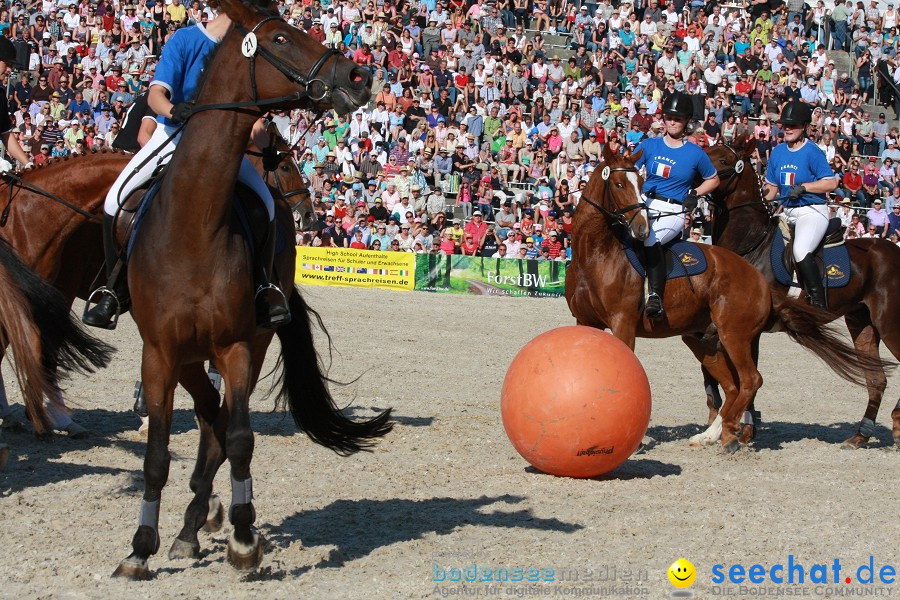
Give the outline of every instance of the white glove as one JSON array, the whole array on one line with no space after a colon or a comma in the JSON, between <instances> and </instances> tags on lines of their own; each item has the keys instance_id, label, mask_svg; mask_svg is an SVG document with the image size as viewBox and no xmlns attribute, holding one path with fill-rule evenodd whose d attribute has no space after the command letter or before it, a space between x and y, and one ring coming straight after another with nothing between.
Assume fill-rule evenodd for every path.
<instances>
[{"instance_id":1,"label":"white glove","mask_svg":"<svg viewBox=\"0 0 900 600\"><path fill-rule=\"evenodd\" d=\"M33 161L29 161L29 162L25 164L22 168L24 170L32 169L36 166L35 165Z\"/></svg>"},{"instance_id":2,"label":"white glove","mask_svg":"<svg viewBox=\"0 0 900 600\"><path fill-rule=\"evenodd\" d=\"M0 159L0 174L5 174L13 170L12 164L8 161L4 159Z\"/></svg>"}]
</instances>

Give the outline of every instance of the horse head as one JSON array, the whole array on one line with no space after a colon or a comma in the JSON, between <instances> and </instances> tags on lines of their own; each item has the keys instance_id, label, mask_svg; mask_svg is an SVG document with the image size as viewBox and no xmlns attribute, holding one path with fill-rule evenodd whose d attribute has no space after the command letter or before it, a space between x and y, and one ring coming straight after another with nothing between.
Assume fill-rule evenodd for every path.
<instances>
[{"instance_id":1,"label":"horse head","mask_svg":"<svg viewBox=\"0 0 900 600\"><path fill-rule=\"evenodd\" d=\"M635 239L642 241L649 236L650 230L648 213L640 192L642 179L635 165L643 151L623 157L614 154L607 143L603 150L603 163L594 170L588 183L582 193L582 198L599 210L603 215L627 228Z\"/></svg>"},{"instance_id":2,"label":"horse head","mask_svg":"<svg viewBox=\"0 0 900 600\"><path fill-rule=\"evenodd\" d=\"M756 140L751 136L740 135L731 145L721 144L710 147L706 151L721 181L719 187L712 193L711 202L713 209L713 241L718 244L727 230L735 229L734 234L739 236L745 233L736 229L765 228L770 220L772 212L768 204L764 201L757 177L750 160L755 147ZM740 219L733 222L741 226L736 228L729 228L730 213L740 209Z\"/></svg>"},{"instance_id":3,"label":"horse head","mask_svg":"<svg viewBox=\"0 0 900 600\"><path fill-rule=\"evenodd\" d=\"M346 114L367 103L371 96L372 77L369 71L341 55L338 51L324 46L307 34L285 22L276 10L249 5L238 0L219 0L218 4L234 23L233 30L222 43L239 46L249 69L251 90L254 102L267 101L266 109L290 108L304 103L321 111L333 108L340 114ZM270 101L283 98L283 103Z\"/></svg>"}]
</instances>

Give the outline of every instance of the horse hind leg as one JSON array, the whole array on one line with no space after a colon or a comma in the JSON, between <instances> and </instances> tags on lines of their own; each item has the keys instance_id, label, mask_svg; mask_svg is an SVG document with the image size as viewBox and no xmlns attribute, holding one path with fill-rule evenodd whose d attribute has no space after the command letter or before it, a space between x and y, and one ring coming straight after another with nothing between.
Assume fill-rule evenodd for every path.
<instances>
[{"instance_id":1,"label":"horse hind leg","mask_svg":"<svg viewBox=\"0 0 900 600\"><path fill-rule=\"evenodd\" d=\"M179 381L194 399L195 411L200 431L200 437L197 460L190 484L194 497L186 509L183 527L170 548L168 555L170 559L185 558L197 559L200 554L198 532L202 529L206 531L217 531L222 527L224 515L221 501L213 492L213 481L218 470L225 460L224 444L225 428L227 421L226 411L220 409L220 397L203 368L202 362L182 367Z\"/></svg>"},{"instance_id":2,"label":"horse hind leg","mask_svg":"<svg viewBox=\"0 0 900 600\"><path fill-rule=\"evenodd\" d=\"M735 377L725 355L720 348L713 348L695 336L683 336L683 340L701 363L705 375L708 374L716 387L721 386L726 396L723 406L728 405L737 397L738 389ZM722 421L719 410L705 431L693 436L689 440L689 445L708 445L716 443L720 440L722 429Z\"/></svg>"},{"instance_id":3,"label":"horse hind leg","mask_svg":"<svg viewBox=\"0 0 900 600\"><path fill-rule=\"evenodd\" d=\"M725 402L720 413L722 421L722 445L727 452L736 452L741 446L741 441L738 437L741 432L741 419L753 401L757 392L762 385L762 377L757 368L754 357L759 341L759 333L749 342L742 340L729 340L723 332L721 338L726 354L726 362L729 363L738 383L738 393L733 402Z\"/></svg>"},{"instance_id":4,"label":"horse hind leg","mask_svg":"<svg viewBox=\"0 0 900 600\"><path fill-rule=\"evenodd\" d=\"M875 422L887 383L886 377L883 369L874 369L867 372L866 384L868 395L868 402L863 418L860 422L856 433L842 443L842 448L855 449L867 444L875 431ZM845 321L858 354L878 358L881 336L870 320L868 311L850 314L845 317ZM896 418L894 430L896 440L899 432Z\"/></svg>"}]
</instances>

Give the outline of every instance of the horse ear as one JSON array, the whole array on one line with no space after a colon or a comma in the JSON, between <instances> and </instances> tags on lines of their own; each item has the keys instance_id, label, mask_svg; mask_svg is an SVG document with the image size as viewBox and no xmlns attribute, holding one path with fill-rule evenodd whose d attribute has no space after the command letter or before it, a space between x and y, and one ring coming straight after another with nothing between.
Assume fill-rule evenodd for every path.
<instances>
[{"instance_id":1,"label":"horse ear","mask_svg":"<svg viewBox=\"0 0 900 600\"><path fill-rule=\"evenodd\" d=\"M642 148L629 156L629 162L633 165L639 160L642 155L644 151L644 149Z\"/></svg>"},{"instance_id":2,"label":"horse ear","mask_svg":"<svg viewBox=\"0 0 900 600\"><path fill-rule=\"evenodd\" d=\"M751 154L754 150L756 145L756 141L752 134L747 134L743 142L742 147L745 154Z\"/></svg>"},{"instance_id":3,"label":"horse ear","mask_svg":"<svg viewBox=\"0 0 900 600\"><path fill-rule=\"evenodd\" d=\"M218 4L221 11L227 14L231 21L237 24L241 24L246 28L252 28L256 23L257 19L254 8L240 0L218 0Z\"/></svg>"},{"instance_id":4,"label":"horse ear","mask_svg":"<svg viewBox=\"0 0 900 600\"><path fill-rule=\"evenodd\" d=\"M603 146L602 154L603 162L609 164L613 160L614 156L611 150L610 145L607 141Z\"/></svg>"}]
</instances>

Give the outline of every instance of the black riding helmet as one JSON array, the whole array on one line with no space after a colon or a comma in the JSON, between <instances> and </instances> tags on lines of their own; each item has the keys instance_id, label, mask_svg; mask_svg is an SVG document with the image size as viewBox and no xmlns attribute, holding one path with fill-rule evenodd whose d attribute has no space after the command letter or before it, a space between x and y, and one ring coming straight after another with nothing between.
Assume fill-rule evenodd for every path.
<instances>
[{"instance_id":1,"label":"black riding helmet","mask_svg":"<svg viewBox=\"0 0 900 600\"><path fill-rule=\"evenodd\" d=\"M808 105L798 100L793 100L788 102L782 112L778 122L785 125L789 125L802 126L807 125L811 122L812 114Z\"/></svg>"},{"instance_id":2,"label":"black riding helmet","mask_svg":"<svg viewBox=\"0 0 900 600\"><path fill-rule=\"evenodd\" d=\"M662 109L662 114L690 118L694 115L694 106L690 96L681 92L674 92L664 103Z\"/></svg>"},{"instance_id":3,"label":"black riding helmet","mask_svg":"<svg viewBox=\"0 0 900 600\"><path fill-rule=\"evenodd\" d=\"M0 36L0 60L8 64L8 65L15 62L17 57L16 50L14 46L10 40L4 36Z\"/></svg>"}]
</instances>

